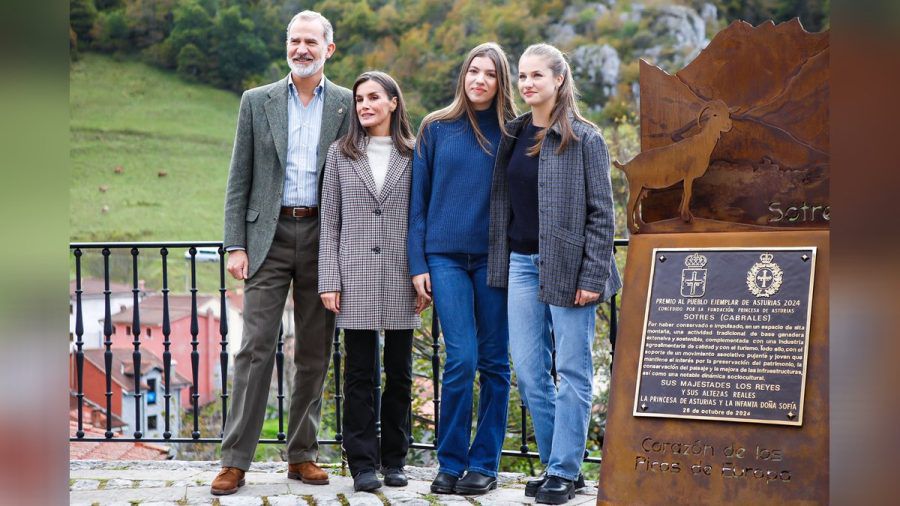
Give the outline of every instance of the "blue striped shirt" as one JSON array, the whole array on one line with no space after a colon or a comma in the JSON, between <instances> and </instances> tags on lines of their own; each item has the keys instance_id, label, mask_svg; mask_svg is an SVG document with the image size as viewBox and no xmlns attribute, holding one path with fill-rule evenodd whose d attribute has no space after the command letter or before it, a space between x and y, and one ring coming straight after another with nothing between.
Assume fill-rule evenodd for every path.
<instances>
[{"instance_id":1,"label":"blue striped shirt","mask_svg":"<svg viewBox=\"0 0 900 506\"><path fill-rule=\"evenodd\" d=\"M324 76L314 91L313 98L308 105L303 106L290 75L287 77L289 86L288 113L288 139L282 207L318 207L318 185L317 152L321 128L324 100Z\"/></svg>"}]
</instances>

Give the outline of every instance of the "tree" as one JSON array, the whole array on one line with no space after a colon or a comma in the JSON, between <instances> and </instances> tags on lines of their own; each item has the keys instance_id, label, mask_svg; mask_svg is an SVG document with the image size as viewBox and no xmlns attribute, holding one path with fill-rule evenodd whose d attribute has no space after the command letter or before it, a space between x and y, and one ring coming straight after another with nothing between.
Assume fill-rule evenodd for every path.
<instances>
[{"instance_id":1,"label":"tree","mask_svg":"<svg viewBox=\"0 0 900 506\"><path fill-rule=\"evenodd\" d=\"M118 8L122 6L124 0L94 0L97 10L103 12L101 11L113 10Z\"/></svg>"},{"instance_id":2,"label":"tree","mask_svg":"<svg viewBox=\"0 0 900 506\"><path fill-rule=\"evenodd\" d=\"M69 15L70 27L77 35L78 40L83 41L90 41L90 33L97 17L97 10L93 0L70 0L69 5Z\"/></svg>"},{"instance_id":3,"label":"tree","mask_svg":"<svg viewBox=\"0 0 900 506\"><path fill-rule=\"evenodd\" d=\"M266 69L268 62L268 55L265 45L261 39L254 34L254 27L252 21L242 18L240 7L235 5L220 11L215 20L212 39L213 40L212 51L215 60L216 82L222 86L235 91L241 91L245 79Z\"/></svg>"},{"instance_id":4,"label":"tree","mask_svg":"<svg viewBox=\"0 0 900 506\"><path fill-rule=\"evenodd\" d=\"M177 56L177 73L184 78L188 80L195 81L199 80L201 76L206 74L206 59L202 51L192 43L188 43L181 48Z\"/></svg>"},{"instance_id":5,"label":"tree","mask_svg":"<svg viewBox=\"0 0 900 506\"><path fill-rule=\"evenodd\" d=\"M202 48L209 50L214 26L214 22L206 10L195 0L189 0L175 10L173 28L168 40L176 54L180 54L181 49L188 45L193 45L195 50Z\"/></svg>"},{"instance_id":6,"label":"tree","mask_svg":"<svg viewBox=\"0 0 900 506\"><path fill-rule=\"evenodd\" d=\"M173 17L173 12L178 0L125 0L125 13L130 24L132 41L131 42L136 49L143 49L162 42L171 32Z\"/></svg>"},{"instance_id":7,"label":"tree","mask_svg":"<svg viewBox=\"0 0 900 506\"><path fill-rule=\"evenodd\" d=\"M109 12L100 12L97 20L91 33L94 40L92 47L104 51L118 51L127 49L130 32L127 19L122 9Z\"/></svg>"}]
</instances>

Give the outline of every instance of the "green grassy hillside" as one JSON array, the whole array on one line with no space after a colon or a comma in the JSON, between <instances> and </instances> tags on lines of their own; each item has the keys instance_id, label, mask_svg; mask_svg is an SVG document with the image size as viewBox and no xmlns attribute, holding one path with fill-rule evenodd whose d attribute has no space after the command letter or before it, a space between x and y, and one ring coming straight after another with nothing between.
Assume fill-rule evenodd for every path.
<instances>
[{"instance_id":1,"label":"green grassy hillside","mask_svg":"<svg viewBox=\"0 0 900 506\"><path fill-rule=\"evenodd\" d=\"M70 238L74 241L220 240L222 232L224 191L239 102L235 94L205 86L186 83L176 76L133 61L120 61L94 54L85 54L72 64L70 74L70 122L72 174L70 196Z\"/></svg>"}]
</instances>

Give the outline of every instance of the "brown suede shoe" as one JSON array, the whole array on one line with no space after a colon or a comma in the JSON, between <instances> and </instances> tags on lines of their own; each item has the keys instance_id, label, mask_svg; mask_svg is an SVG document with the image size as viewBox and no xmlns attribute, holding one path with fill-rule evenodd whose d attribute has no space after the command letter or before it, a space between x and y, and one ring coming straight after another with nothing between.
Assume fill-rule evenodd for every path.
<instances>
[{"instance_id":1,"label":"brown suede shoe","mask_svg":"<svg viewBox=\"0 0 900 506\"><path fill-rule=\"evenodd\" d=\"M328 474L315 463L311 461L302 462L288 465L288 478L302 481L303 483L317 485L325 485L329 483Z\"/></svg>"},{"instance_id":2,"label":"brown suede shoe","mask_svg":"<svg viewBox=\"0 0 900 506\"><path fill-rule=\"evenodd\" d=\"M245 484L244 477L245 473L243 470L233 467L223 467L222 469L212 482L211 487L211 493L214 495L228 495L233 494L239 490L237 489Z\"/></svg>"}]
</instances>

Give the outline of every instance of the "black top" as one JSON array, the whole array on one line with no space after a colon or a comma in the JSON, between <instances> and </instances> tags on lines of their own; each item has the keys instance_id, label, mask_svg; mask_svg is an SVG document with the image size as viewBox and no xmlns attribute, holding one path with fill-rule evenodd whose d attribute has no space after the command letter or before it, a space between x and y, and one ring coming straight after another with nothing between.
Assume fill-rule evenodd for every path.
<instances>
[{"instance_id":1,"label":"black top","mask_svg":"<svg viewBox=\"0 0 900 506\"><path fill-rule=\"evenodd\" d=\"M539 224L538 193L538 157L528 156L527 151L534 143L534 138L540 129L529 121L524 127L515 143L507 168L507 175L511 212L508 230L509 244L512 251L522 254L538 254Z\"/></svg>"}]
</instances>

